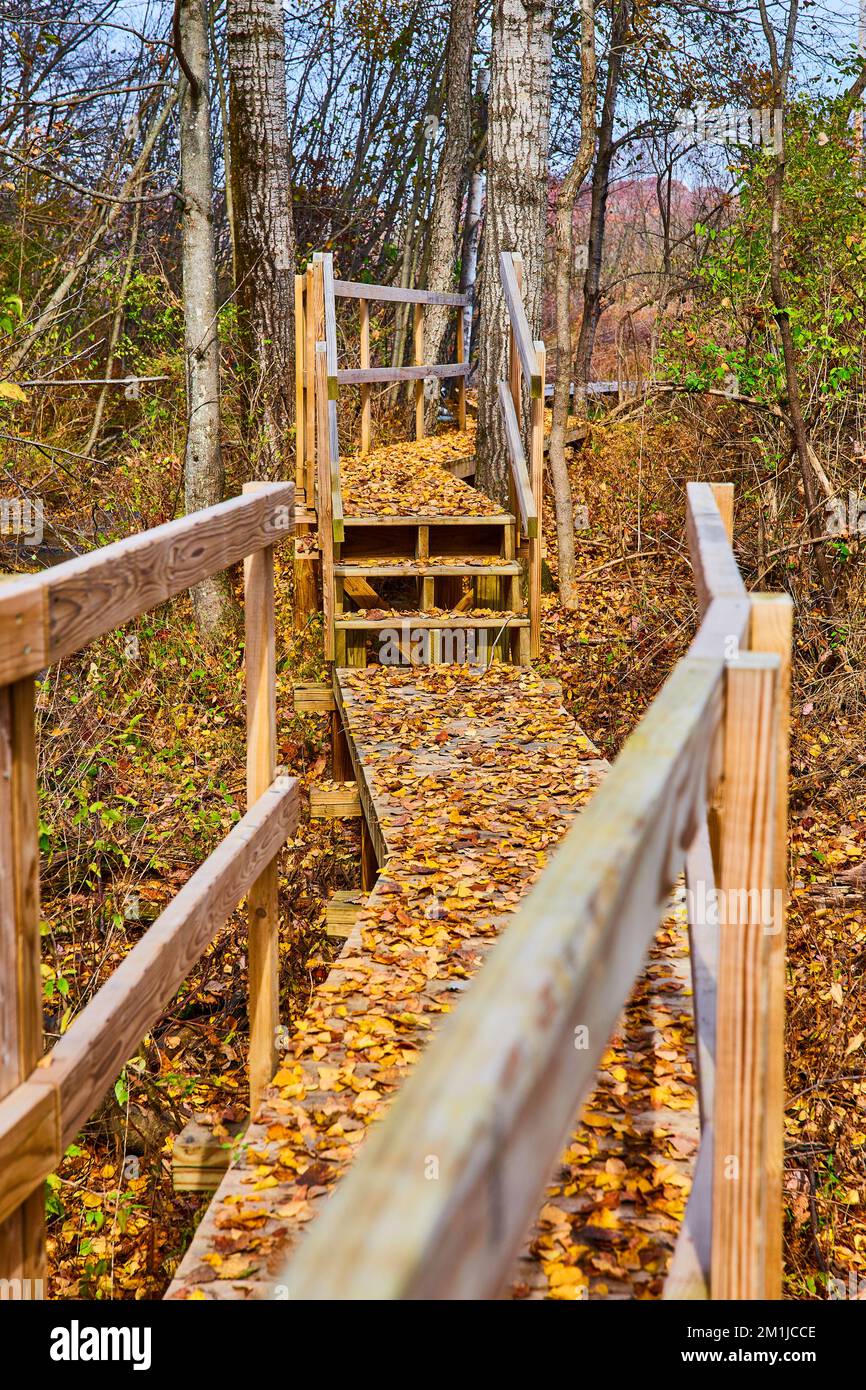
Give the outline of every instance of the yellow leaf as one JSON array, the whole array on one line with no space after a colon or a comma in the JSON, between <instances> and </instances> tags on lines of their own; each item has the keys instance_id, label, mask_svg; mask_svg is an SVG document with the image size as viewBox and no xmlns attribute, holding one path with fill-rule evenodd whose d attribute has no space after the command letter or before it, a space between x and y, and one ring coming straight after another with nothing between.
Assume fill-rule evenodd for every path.
<instances>
[{"instance_id":1,"label":"yellow leaf","mask_svg":"<svg viewBox=\"0 0 866 1390\"><path fill-rule=\"evenodd\" d=\"M27 399L26 393L23 390L17 383L6 381L0 381L0 399L10 400L16 402L26 403Z\"/></svg>"}]
</instances>

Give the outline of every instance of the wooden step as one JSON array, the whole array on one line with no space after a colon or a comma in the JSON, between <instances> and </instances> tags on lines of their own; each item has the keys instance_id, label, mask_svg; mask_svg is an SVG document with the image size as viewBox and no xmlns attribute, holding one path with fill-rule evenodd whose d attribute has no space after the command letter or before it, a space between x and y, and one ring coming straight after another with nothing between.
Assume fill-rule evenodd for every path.
<instances>
[{"instance_id":1,"label":"wooden step","mask_svg":"<svg viewBox=\"0 0 866 1390\"><path fill-rule=\"evenodd\" d=\"M296 681L293 688L294 708L296 713L321 713L332 711L335 707L334 693L332 687L321 682L309 681Z\"/></svg>"},{"instance_id":2,"label":"wooden step","mask_svg":"<svg viewBox=\"0 0 866 1390\"><path fill-rule=\"evenodd\" d=\"M196 1120L191 1120L175 1139L172 1154L172 1183L175 1191L215 1191L229 1166L233 1141L240 1136L244 1125L236 1123L225 1127L229 1136L217 1138L209 1126Z\"/></svg>"},{"instance_id":3,"label":"wooden step","mask_svg":"<svg viewBox=\"0 0 866 1390\"><path fill-rule=\"evenodd\" d=\"M352 890L340 890L334 893L326 904L325 926L328 937L332 939L347 939L369 896L365 891L358 889Z\"/></svg>"},{"instance_id":4,"label":"wooden step","mask_svg":"<svg viewBox=\"0 0 866 1390\"><path fill-rule=\"evenodd\" d=\"M493 630L529 627L529 617L512 613L501 613L483 617L466 616L449 612L438 615L425 612L404 612L396 614L384 613L381 617L373 618L360 614L338 616L335 620L335 630L340 631L378 631L384 628L445 629L453 628L463 630L471 628Z\"/></svg>"},{"instance_id":5,"label":"wooden step","mask_svg":"<svg viewBox=\"0 0 866 1390\"><path fill-rule=\"evenodd\" d=\"M310 789L310 811L311 819L331 819L360 817L362 810L357 782L325 782Z\"/></svg>"},{"instance_id":6,"label":"wooden step","mask_svg":"<svg viewBox=\"0 0 866 1390\"><path fill-rule=\"evenodd\" d=\"M346 515L343 522L346 527L368 526L373 527L404 527L417 525L442 527L459 526L497 526L514 525L515 517L507 513L495 513L491 515L479 514L467 515L419 514L401 515L397 514L379 515Z\"/></svg>"},{"instance_id":7,"label":"wooden step","mask_svg":"<svg viewBox=\"0 0 866 1390\"><path fill-rule=\"evenodd\" d=\"M402 560L390 563L382 559L371 558L355 559L346 563L334 563L334 574L339 577L400 577L404 576L453 577L511 576L520 574L522 567L518 561L501 560L494 563L487 563L477 558L434 558L418 560Z\"/></svg>"}]
</instances>

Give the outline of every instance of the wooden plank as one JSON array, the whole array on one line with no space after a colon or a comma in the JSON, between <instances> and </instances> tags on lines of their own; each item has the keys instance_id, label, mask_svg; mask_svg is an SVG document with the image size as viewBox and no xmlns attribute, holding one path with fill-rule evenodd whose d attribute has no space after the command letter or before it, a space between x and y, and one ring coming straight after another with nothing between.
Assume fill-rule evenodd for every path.
<instances>
[{"instance_id":1,"label":"wooden plank","mask_svg":"<svg viewBox=\"0 0 866 1390\"><path fill-rule=\"evenodd\" d=\"M322 254L322 286L324 317L324 336L326 348L328 399L335 402L338 397L337 366L338 361L333 266L333 256L330 251Z\"/></svg>"},{"instance_id":2,"label":"wooden plank","mask_svg":"<svg viewBox=\"0 0 866 1390\"><path fill-rule=\"evenodd\" d=\"M42 1051L43 1041L39 893L38 798L36 778L35 691L33 678L26 678L0 689L0 836L0 1097L8 1097L36 1066ZM22 1189L22 1158L26 1166L28 1155L38 1169L38 1157L53 1136L46 1135L44 1117L37 1116L34 1128L21 1137L23 1151L7 1173L15 1195L8 1217L0 1226L0 1278L45 1279L44 1204L41 1188L31 1192ZM12 1123L21 1122L20 1100L10 1099ZM0 1170L6 1176L6 1164Z\"/></svg>"},{"instance_id":3,"label":"wooden plank","mask_svg":"<svg viewBox=\"0 0 866 1390\"><path fill-rule=\"evenodd\" d=\"M467 363L453 364L426 364L397 367L377 367L340 369L337 374L338 384L346 385L380 384L394 382L422 381L426 377L435 377L440 379L466 377L471 369Z\"/></svg>"},{"instance_id":4,"label":"wooden plank","mask_svg":"<svg viewBox=\"0 0 866 1390\"><path fill-rule=\"evenodd\" d=\"M464 375L457 378L457 422L458 430L466 431L466 379ZM456 357L458 366L465 363L466 354L464 336L465 327L464 316L461 312L457 319Z\"/></svg>"},{"instance_id":5,"label":"wooden plank","mask_svg":"<svg viewBox=\"0 0 866 1390\"><path fill-rule=\"evenodd\" d=\"M252 807L272 783L276 774L276 661L274 579L274 548L268 547L245 559L245 648L247 744L246 773L247 807ZM279 1021L279 910L277 864L273 859L249 890L247 898L248 943L248 1012L250 1031L248 1062L251 1114L255 1113L278 1064L276 1044ZM256 492L263 484L254 482L244 484L244 494Z\"/></svg>"},{"instance_id":6,"label":"wooden plank","mask_svg":"<svg viewBox=\"0 0 866 1390\"><path fill-rule=\"evenodd\" d=\"M516 340L515 328L512 323L509 330L508 373L508 384L516 418L519 435L522 421L522 385L521 362ZM518 294L522 304L524 276L522 256L518 253L513 253L511 259Z\"/></svg>"},{"instance_id":7,"label":"wooden plank","mask_svg":"<svg viewBox=\"0 0 866 1390\"><path fill-rule=\"evenodd\" d=\"M323 784L310 788L310 811L311 819L329 819L352 818L361 816L361 806L357 783L352 780L340 783Z\"/></svg>"},{"instance_id":8,"label":"wooden plank","mask_svg":"<svg viewBox=\"0 0 866 1390\"><path fill-rule=\"evenodd\" d=\"M710 487L720 515L729 542L733 543L734 525L734 485L730 483L723 483L711 482Z\"/></svg>"},{"instance_id":9,"label":"wooden plank","mask_svg":"<svg viewBox=\"0 0 866 1390\"><path fill-rule=\"evenodd\" d=\"M333 939L346 939L350 933L366 903L368 894L361 890L339 890L331 895L326 905L325 927L327 935Z\"/></svg>"},{"instance_id":10,"label":"wooden plank","mask_svg":"<svg viewBox=\"0 0 866 1390\"><path fill-rule=\"evenodd\" d=\"M776 690L777 743L776 756L774 856L774 929L769 939L767 1019L768 1041L766 1116L766 1168L767 1206L765 1239L766 1255L766 1299L780 1299L782 1286L782 1253L785 1078L786 914L788 866L788 803L793 602L788 594L751 594L750 646L754 651L771 652L779 658L780 667Z\"/></svg>"},{"instance_id":11,"label":"wooden plank","mask_svg":"<svg viewBox=\"0 0 866 1390\"><path fill-rule=\"evenodd\" d=\"M509 386L504 382L498 382L499 401L504 423L515 500L525 534L532 540L538 535L538 517L526 463L519 427Z\"/></svg>"},{"instance_id":12,"label":"wooden plank","mask_svg":"<svg viewBox=\"0 0 866 1390\"><path fill-rule=\"evenodd\" d=\"M124 1064L170 1002L191 969L295 829L299 817L300 797L297 780L280 775L190 878L48 1054L28 1078L32 1083L59 1089L62 1128L61 1145L66 1147L123 1069Z\"/></svg>"},{"instance_id":13,"label":"wooden plank","mask_svg":"<svg viewBox=\"0 0 866 1390\"><path fill-rule=\"evenodd\" d=\"M523 371L530 383L530 394L533 399L542 395L543 383L539 373L537 356L521 293L518 285L513 253L502 251L499 258L501 283L515 343Z\"/></svg>"},{"instance_id":14,"label":"wooden plank","mask_svg":"<svg viewBox=\"0 0 866 1390\"><path fill-rule=\"evenodd\" d=\"M702 1126L706 1129L714 1114L716 1019L716 1004L719 940L719 926L716 910L716 878L707 819L703 816L686 856L685 867L691 971L692 975L698 1090Z\"/></svg>"},{"instance_id":15,"label":"wooden plank","mask_svg":"<svg viewBox=\"0 0 866 1390\"><path fill-rule=\"evenodd\" d=\"M405 515L391 514L385 516L353 514L345 515L345 525L353 527L378 527L401 528L422 525L450 528L456 526L499 527L514 523L514 516L509 513L459 515L445 515L433 513L420 514L414 513Z\"/></svg>"},{"instance_id":16,"label":"wooden plank","mask_svg":"<svg viewBox=\"0 0 866 1390\"><path fill-rule=\"evenodd\" d=\"M295 338L295 420L296 466L295 480L296 489L303 490L306 482L305 467L306 463L305 440L306 409L304 396L305 374L305 345L306 339L304 294L305 276L296 274L294 280Z\"/></svg>"},{"instance_id":17,"label":"wooden plank","mask_svg":"<svg viewBox=\"0 0 866 1390\"><path fill-rule=\"evenodd\" d=\"M293 688L293 697L294 709L296 713L324 713L334 709L334 699L332 687L324 683L309 681L296 681Z\"/></svg>"},{"instance_id":18,"label":"wooden plank","mask_svg":"<svg viewBox=\"0 0 866 1390\"><path fill-rule=\"evenodd\" d=\"M172 1150L172 1184L175 1191L215 1191L228 1168L232 1157L233 1140L241 1132L238 1125L229 1126L229 1139L216 1137L211 1127L194 1119L189 1122L175 1139Z\"/></svg>"},{"instance_id":19,"label":"wooden plank","mask_svg":"<svg viewBox=\"0 0 866 1390\"><path fill-rule=\"evenodd\" d=\"M27 673L31 674L49 665L49 644L47 590L39 575L5 579L0 585L0 684L7 684Z\"/></svg>"},{"instance_id":20,"label":"wooden plank","mask_svg":"<svg viewBox=\"0 0 866 1390\"><path fill-rule=\"evenodd\" d=\"M326 661L334 661L334 623L333 524L331 479L329 402L327 396L327 368L324 344L319 342L316 351L315 367L317 431L316 447L319 542L321 553L324 634L324 653Z\"/></svg>"},{"instance_id":21,"label":"wooden plank","mask_svg":"<svg viewBox=\"0 0 866 1390\"><path fill-rule=\"evenodd\" d=\"M728 534L710 485L705 483L688 483L687 488L687 531L690 554L700 611L702 616L713 598L726 597L744 597L745 589L733 552Z\"/></svg>"},{"instance_id":22,"label":"wooden plank","mask_svg":"<svg viewBox=\"0 0 866 1390\"><path fill-rule=\"evenodd\" d=\"M305 473L305 496L307 505L312 506L315 500L315 445L316 423L315 394L315 344L319 336L319 326L315 321L314 294L314 272L311 264L306 270L305 319L305 451L306 458Z\"/></svg>"},{"instance_id":23,"label":"wooden plank","mask_svg":"<svg viewBox=\"0 0 866 1390\"><path fill-rule=\"evenodd\" d=\"M531 399L530 438L530 484L538 518L536 535L529 540L528 565L528 580L530 627L530 657L537 661L541 655L541 619L544 469L544 393ZM546 378L546 350L543 341L536 339L535 346L539 374L543 383Z\"/></svg>"},{"instance_id":24,"label":"wooden plank","mask_svg":"<svg viewBox=\"0 0 866 1390\"><path fill-rule=\"evenodd\" d=\"M776 690L780 663L778 657L746 652L727 667L724 742L724 808L721 825L719 885L723 916L720 934L717 1001L717 1041L715 1083L711 1295L714 1300L762 1300L765 1292L765 1224L768 1202L766 1183L767 1017L768 911L771 926L775 828Z\"/></svg>"},{"instance_id":25,"label":"wooden plank","mask_svg":"<svg viewBox=\"0 0 866 1390\"><path fill-rule=\"evenodd\" d=\"M596 1081L596 1068L648 949L704 800L710 755L721 719L723 663L682 660L491 952L466 998L444 1024L318 1218L294 1258L273 1273L294 1299L491 1298L502 1288L579 1104ZM428 1181L431 1155L437 1159L438 1181Z\"/></svg>"},{"instance_id":26,"label":"wooden plank","mask_svg":"<svg viewBox=\"0 0 866 1390\"><path fill-rule=\"evenodd\" d=\"M425 354L424 341L424 306L417 302L414 307L413 315L414 321L413 336L414 359L416 367L423 367ZM415 437L417 441L425 436L425 425L424 416L425 412L424 385L423 379L419 378L415 381L414 391L415 413Z\"/></svg>"},{"instance_id":27,"label":"wooden plank","mask_svg":"<svg viewBox=\"0 0 866 1390\"><path fill-rule=\"evenodd\" d=\"M335 562L334 569L336 575L348 578L352 576L381 577L419 576L430 575L437 577L472 577L481 574L504 576L517 576L523 571L520 562L515 560L504 560L489 564L470 559L463 561L407 560L389 564L363 561Z\"/></svg>"},{"instance_id":28,"label":"wooden plank","mask_svg":"<svg viewBox=\"0 0 866 1390\"><path fill-rule=\"evenodd\" d=\"M360 366L362 370L368 370L370 366L370 330L369 301L362 298L359 302L360 347ZM361 384L361 455L367 454L370 450L371 438L371 389L369 383Z\"/></svg>"},{"instance_id":29,"label":"wooden plank","mask_svg":"<svg viewBox=\"0 0 866 1390\"><path fill-rule=\"evenodd\" d=\"M334 289L336 297L357 299L382 302L391 302L421 304L432 304L457 307L465 307L469 298L464 294L412 289L396 286L389 286L339 280L334 280Z\"/></svg>"},{"instance_id":30,"label":"wooden plank","mask_svg":"<svg viewBox=\"0 0 866 1390\"><path fill-rule=\"evenodd\" d=\"M436 615L419 612L410 617L405 615L386 615L381 618L374 618L351 615L340 617L335 620L336 631L376 632L386 627L405 634L404 640L409 640L409 635L413 629L450 629L465 630L470 629L507 630L529 626L529 619L525 616L496 614L485 618L463 616L453 617L454 610L448 614ZM476 606L472 598L469 606Z\"/></svg>"},{"instance_id":31,"label":"wooden plank","mask_svg":"<svg viewBox=\"0 0 866 1390\"><path fill-rule=\"evenodd\" d=\"M294 524L293 509L294 483L268 483L254 495L237 497L67 561L17 584L0 586L0 631L22 629L17 616L23 612L38 613L37 602L23 592L23 586L41 590L47 603L49 625L47 643L41 643L35 626L29 652L23 642L15 669L8 659L5 679L23 677L76 652L81 647L254 552L290 536Z\"/></svg>"},{"instance_id":32,"label":"wooden plank","mask_svg":"<svg viewBox=\"0 0 866 1390\"><path fill-rule=\"evenodd\" d=\"M0 1102L0 1246L4 1259L0 1277L42 1277L44 1270L22 1275L23 1261L20 1255L17 1263L9 1264L10 1249L15 1239L23 1252L20 1227L34 1194L43 1202L41 1186L47 1176L55 1170L62 1156L60 1141L57 1097L52 1089L24 1081Z\"/></svg>"}]
</instances>

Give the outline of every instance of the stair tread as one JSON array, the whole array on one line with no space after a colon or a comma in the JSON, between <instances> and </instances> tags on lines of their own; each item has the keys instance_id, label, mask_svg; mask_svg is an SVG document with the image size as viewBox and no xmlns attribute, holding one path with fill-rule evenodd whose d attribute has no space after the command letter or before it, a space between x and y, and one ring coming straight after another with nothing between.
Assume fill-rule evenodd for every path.
<instances>
[{"instance_id":1,"label":"stair tread","mask_svg":"<svg viewBox=\"0 0 866 1390\"><path fill-rule=\"evenodd\" d=\"M456 613L450 610L435 611L377 610L360 610L350 615L338 615L335 619L335 629L340 630L375 630L407 623L419 628L473 628L523 627L530 625L528 616L510 611L494 612L487 610L470 610L466 613Z\"/></svg>"},{"instance_id":2,"label":"stair tread","mask_svg":"<svg viewBox=\"0 0 866 1390\"><path fill-rule=\"evenodd\" d=\"M391 561L374 557L334 563L334 573L340 577L375 575L380 577L416 575L518 575L522 568L518 561L498 558L489 562L480 557L434 557L427 559L403 559Z\"/></svg>"},{"instance_id":3,"label":"stair tread","mask_svg":"<svg viewBox=\"0 0 866 1390\"><path fill-rule=\"evenodd\" d=\"M344 524L348 527L366 526L385 527L402 527L414 525L445 526L462 526L466 525L503 526L515 523L515 517L509 513L473 514L463 514L451 515L439 513L422 513L400 514L395 512L387 515L348 513L344 513Z\"/></svg>"}]
</instances>

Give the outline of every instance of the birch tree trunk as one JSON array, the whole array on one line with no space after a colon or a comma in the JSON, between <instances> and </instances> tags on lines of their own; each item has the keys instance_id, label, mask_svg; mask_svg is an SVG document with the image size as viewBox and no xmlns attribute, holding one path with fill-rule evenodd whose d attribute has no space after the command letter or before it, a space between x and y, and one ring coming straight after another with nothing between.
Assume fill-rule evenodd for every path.
<instances>
[{"instance_id":1,"label":"birch tree trunk","mask_svg":"<svg viewBox=\"0 0 866 1390\"><path fill-rule=\"evenodd\" d=\"M498 399L498 382L507 376L507 318L500 287L499 256L502 250L520 252L524 265L524 295L530 327L535 337L539 334L543 288L551 79L552 0L493 0L488 139L487 197L480 307L477 484L505 506L508 495L508 468L506 446Z\"/></svg>"},{"instance_id":2,"label":"birch tree trunk","mask_svg":"<svg viewBox=\"0 0 866 1390\"><path fill-rule=\"evenodd\" d=\"M555 291L556 369L549 455L549 464L555 500L560 600L567 609L577 607L575 580L575 525L572 495L565 453L565 435L568 418L572 369L571 294L574 275L574 210L576 197L589 170L595 149L596 111L595 0L581 0L581 138L577 155L559 190L555 229Z\"/></svg>"},{"instance_id":3,"label":"birch tree trunk","mask_svg":"<svg viewBox=\"0 0 866 1390\"><path fill-rule=\"evenodd\" d=\"M446 51L445 89L446 131L437 175L428 246L428 289L447 293L454 289L460 215L467 173L472 132L472 96L471 73L475 32L476 0L451 0L450 19ZM454 312L443 306L431 305L425 310L425 357L428 362L436 363L442 360ZM434 424L437 411L437 400L428 406L429 425Z\"/></svg>"},{"instance_id":4,"label":"birch tree trunk","mask_svg":"<svg viewBox=\"0 0 866 1390\"><path fill-rule=\"evenodd\" d=\"M283 21L280 0L228 0L227 21L229 76L231 183L236 224L237 290L249 384L247 401L252 444L258 431L261 449L253 450L253 468L258 477L288 477L293 411L294 292L295 244L291 199Z\"/></svg>"},{"instance_id":5,"label":"birch tree trunk","mask_svg":"<svg viewBox=\"0 0 866 1390\"><path fill-rule=\"evenodd\" d=\"M592 181L590 220L583 291L583 308L575 362L575 401L585 410L587 386L592 377L592 359L597 329L601 313L601 278L611 166L615 148L614 129L617 103L631 12L630 0L613 0L611 20L611 33L602 110L598 133L598 147Z\"/></svg>"},{"instance_id":6,"label":"birch tree trunk","mask_svg":"<svg viewBox=\"0 0 866 1390\"><path fill-rule=\"evenodd\" d=\"M213 174L210 127L208 34L202 0L176 0L173 44L183 73L180 80L180 126L182 230L182 262L187 410L187 432L184 463L185 504L187 513L222 502L225 484L219 437L219 352L213 218ZM224 576L214 576L193 588L193 602L196 619L203 632L214 633L222 627L233 610Z\"/></svg>"}]
</instances>

